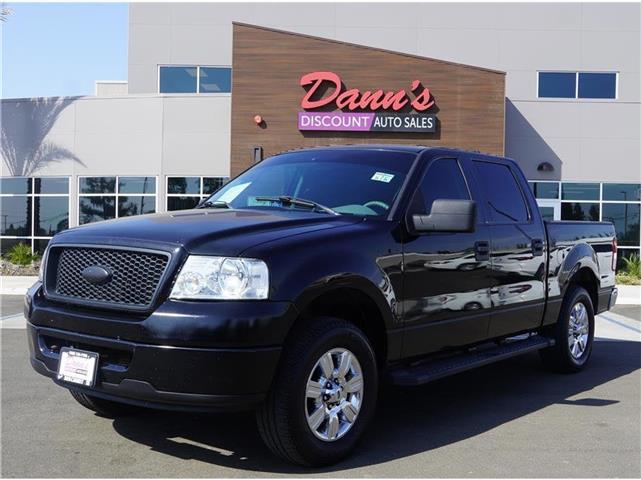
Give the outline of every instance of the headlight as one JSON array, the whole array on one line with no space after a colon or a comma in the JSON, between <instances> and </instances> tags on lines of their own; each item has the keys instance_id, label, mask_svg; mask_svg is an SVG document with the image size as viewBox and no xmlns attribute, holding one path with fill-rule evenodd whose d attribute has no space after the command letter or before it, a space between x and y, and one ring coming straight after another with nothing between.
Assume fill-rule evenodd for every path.
<instances>
[{"instance_id":1,"label":"headlight","mask_svg":"<svg viewBox=\"0 0 641 480\"><path fill-rule=\"evenodd\" d=\"M267 299L269 287L269 277L267 265L263 261L255 259L202 256L190 256L182 267L169 297L177 299L210 299L223 300L246 299Z\"/></svg>"}]
</instances>

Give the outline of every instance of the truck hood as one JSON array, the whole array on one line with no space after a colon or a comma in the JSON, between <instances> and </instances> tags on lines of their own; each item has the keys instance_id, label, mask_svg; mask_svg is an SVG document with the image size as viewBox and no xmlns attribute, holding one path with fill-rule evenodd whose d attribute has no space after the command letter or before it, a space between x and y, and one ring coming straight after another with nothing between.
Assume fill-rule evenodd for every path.
<instances>
[{"instance_id":1,"label":"truck hood","mask_svg":"<svg viewBox=\"0 0 641 480\"><path fill-rule=\"evenodd\" d=\"M57 235L52 242L69 244L84 243L111 245L127 245L141 247L164 246L173 248L182 247L190 253L225 255L229 256L238 255L248 248L263 243L308 232L350 225L362 221L361 217L345 215L334 216L320 213L297 210L263 209L242 209L238 210L218 209L195 209L168 213L136 216L101 222L69 229Z\"/></svg>"}]
</instances>

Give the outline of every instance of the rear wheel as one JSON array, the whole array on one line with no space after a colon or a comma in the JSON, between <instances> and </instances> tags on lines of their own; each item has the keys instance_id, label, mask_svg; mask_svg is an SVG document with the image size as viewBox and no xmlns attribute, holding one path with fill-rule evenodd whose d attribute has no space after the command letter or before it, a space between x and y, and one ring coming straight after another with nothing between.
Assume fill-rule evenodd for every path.
<instances>
[{"instance_id":1,"label":"rear wheel","mask_svg":"<svg viewBox=\"0 0 641 480\"><path fill-rule=\"evenodd\" d=\"M320 317L313 320L298 331L284 350L280 368L266 402L257 413L257 421L260 433L270 450L287 461L306 466L321 466L336 463L348 455L360 439L373 414L378 392L378 382L375 356L370 344L363 332L351 323L336 318Z\"/></svg>"},{"instance_id":2,"label":"rear wheel","mask_svg":"<svg viewBox=\"0 0 641 480\"><path fill-rule=\"evenodd\" d=\"M96 412L98 415L109 418L114 418L132 415L141 412L143 408L131 405L107 400L93 396L74 390L70 390L72 397L80 404L86 408Z\"/></svg>"},{"instance_id":3,"label":"rear wheel","mask_svg":"<svg viewBox=\"0 0 641 480\"><path fill-rule=\"evenodd\" d=\"M555 339L555 345L540 351L541 357L545 366L554 370L569 373L580 371L587 363L591 354L594 334L594 311L591 297L584 288L577 286L572 286L567 291L557 323L548 327L543 333Z\"/></svg>"}]
</instances>

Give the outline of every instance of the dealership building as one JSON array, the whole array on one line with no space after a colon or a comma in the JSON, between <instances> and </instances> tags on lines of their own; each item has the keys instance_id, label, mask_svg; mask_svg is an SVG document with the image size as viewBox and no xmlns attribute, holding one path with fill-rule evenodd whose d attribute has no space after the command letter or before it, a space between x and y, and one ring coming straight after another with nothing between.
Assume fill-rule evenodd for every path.
<instances>
[{"instance_id":1,"label":"dealership building","mask_svg":"<svg viewBox=\"0 0 641 480\"><path fill-rule=\"evenodd\" d=\"M0 246L3 252L22 241L41 252L53 234L69 227L117 217L190 208L229 179L268 155L301 147L361 143L393 143L447 146L509 156L523 167L546 219L603 220L615 222L622 256L640 251L641 165L641 4L427 4L380 3L336 4L163 4L137 3L129 6L128 80L124 81L97 81L95 95L78 97L1 99L2 167L0 186Z\"/></svg>"}]
</instances>

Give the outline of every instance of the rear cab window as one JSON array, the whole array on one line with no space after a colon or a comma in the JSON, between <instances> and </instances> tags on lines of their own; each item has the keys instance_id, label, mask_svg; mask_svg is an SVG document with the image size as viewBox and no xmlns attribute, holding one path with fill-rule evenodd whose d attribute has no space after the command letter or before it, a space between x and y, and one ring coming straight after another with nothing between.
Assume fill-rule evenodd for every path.
<instances>
[{"instance_id":1,"label":"rear cab window","mask_svg":"<svg viewBox=\"0 0 641 480\"><path fill-rule=\"evenodd\" d=\"M526 223L530 221L530 216L527 204L522 189L509 165L481 160L473 160L478 179L485 196L485 206L491 223Z\"/></svg>"}]
</instances>

